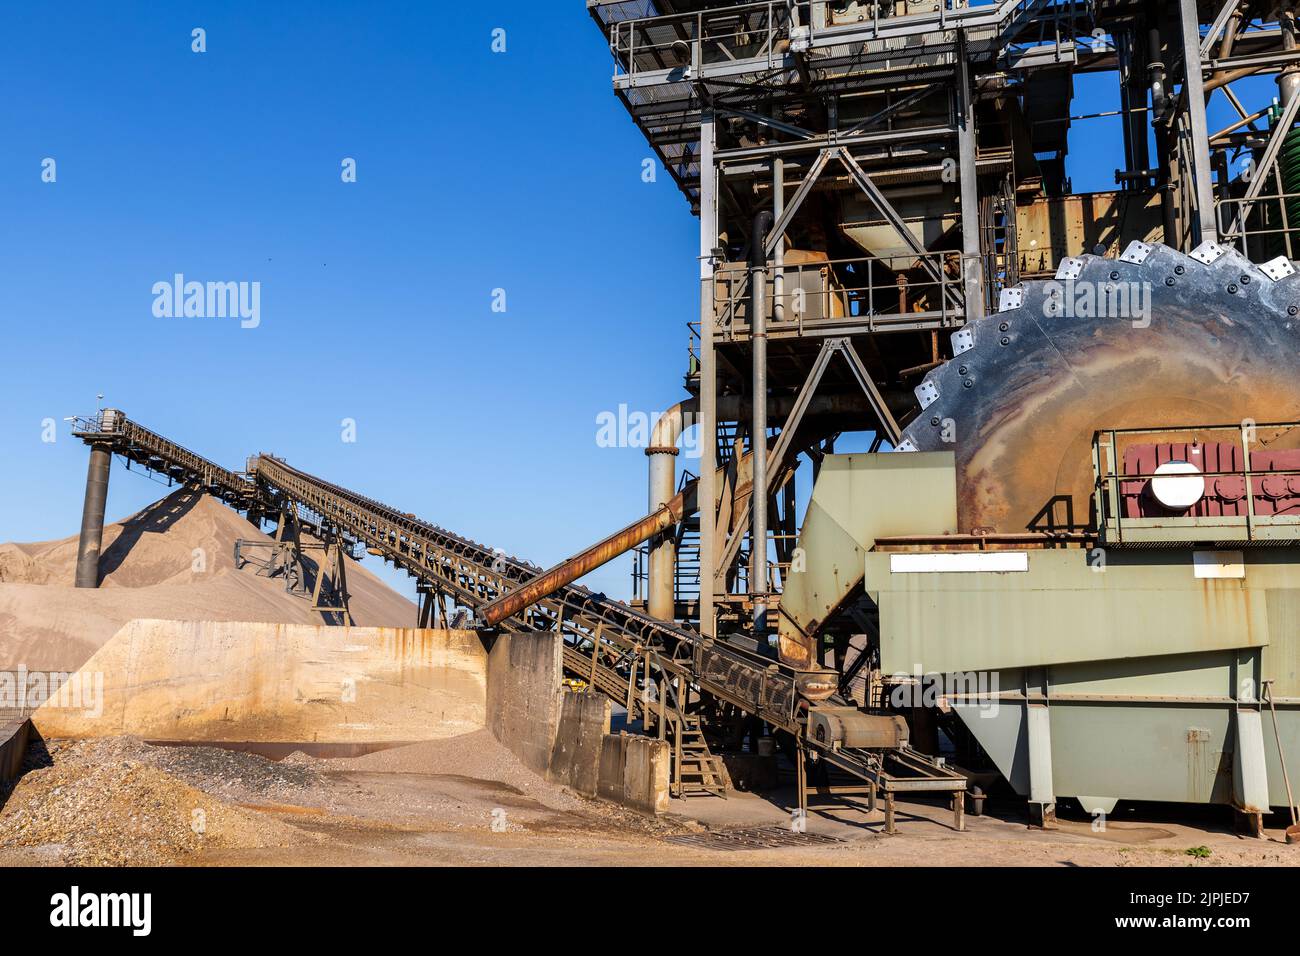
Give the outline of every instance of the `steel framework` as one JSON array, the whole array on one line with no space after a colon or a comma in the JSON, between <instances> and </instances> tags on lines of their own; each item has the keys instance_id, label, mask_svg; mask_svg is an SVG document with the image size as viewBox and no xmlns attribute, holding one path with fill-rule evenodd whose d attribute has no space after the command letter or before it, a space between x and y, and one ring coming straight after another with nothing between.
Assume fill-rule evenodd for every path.
<instances>
[{"instance_id":1,"label":"steel framework","mask_svg":"<svg viewBox=\"0 0 1300 956\"><path fill-rule=\"evenodd\" d=\"M1118 253L1134 239L1188 251L1210 238L1265 259L1292 248L1288 201L1300 198L1278 162L1299 107L1300 60L1293 14L1286 6L1237 0L1155 2L1151 0L858 0L731 3L710 0L587 0L615 60L614 91L699 218L700 309L687 384L702 427L698 517L668 531L679 564L673 581L646 580L647 591L675 596L677 617L709 636L755 633L761 646L771 634L796 530L794 483L801 460L817 464L843 432L873 432L873 449L891 445L927 403L921 378L963 349L961 327L991 311L1023 278L1051 277L1061 260L1088 252ZM1071 127L1105 115L1119 118L1124 158L1113 192L1076 194L1065 172ZM1120 110L1083 116L1070 114L1074 77L1108 73L1119 87ZM1233 83L1258 74L1276 76L1279 105L1246 105ZM1217 133L1209 128L1206 106L1215 94L1225 99L1240 119ZM807 399L827 395L843 398L838 414L809 416ZM835 622L828 622L823 664L844 669L833 650ZM869 622L851 608L840 629L859 634ZM1254 175L1231 175L1230 166L1251 156ZM765 413L778 402L790 410L772 422ZM831 347L850 361L828 363Z\"/></svg>"}]
</instances>

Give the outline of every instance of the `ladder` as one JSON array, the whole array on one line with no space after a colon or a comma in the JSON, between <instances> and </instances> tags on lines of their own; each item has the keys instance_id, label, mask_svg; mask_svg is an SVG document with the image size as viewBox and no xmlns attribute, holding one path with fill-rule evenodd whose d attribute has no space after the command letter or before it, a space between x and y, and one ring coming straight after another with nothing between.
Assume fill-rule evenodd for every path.
<instances>
[{"instance_id":1,"label":"ladder","mask_svg":"<svg viewBox=\"0 0 1300 956\"><path fill-rule=\"evenodd\" d=\"M681 797L689 793L707 793L724 798L731 787L729 776L722 758L711 751L702 729L699 715L680 715L680 719L673 722L674 746L671 790L674 797Z\"/></svg>"}]
</instances>

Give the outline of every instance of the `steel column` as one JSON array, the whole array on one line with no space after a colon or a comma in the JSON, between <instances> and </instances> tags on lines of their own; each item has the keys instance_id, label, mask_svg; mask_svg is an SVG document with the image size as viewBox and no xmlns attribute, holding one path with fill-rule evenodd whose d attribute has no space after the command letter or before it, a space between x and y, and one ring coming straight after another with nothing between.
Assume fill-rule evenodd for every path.
<instances>
[{"instance_id":1,"label":"steel column","mask_svg":"<svg viewBox=\"0 0 1300 956\"><path fill-rule=\"evenodd\" d=\"M699 630L706 637L714 636L714 556L717 504L717 376L714 346L713 278L715 249L718 240L716 145L715 120L712 111L706 109L701 115L700 140L700 185L699 206L700 228L700 419L699 537L700 609Z\"/></svg>"},{"instance_id":2,"label":"steel column","mask_svg":"<svg viewBox=\"0 0 1300 956\"><path fill-rule=\"evenodd\" d=\"M1185 82L1182 99L1186 107L1190 137L1191 168L1197 208L1195 223L1197 231L1192 240L1193 246L1207 239L1217 239L1217 234L1208 135L1204 105L1205 95L1200 52L1199 23L1196 0L1180 0L1180 12L1185 72Z\"/></svg>"},{"instance_id":3,"label":"steel column","mask_svg":"<svg viewBox=\"0 0 1300 956\"><path fill-rule=\"evenodd\" d=\"M99 584L99 561L101 550L112 455L111 446L104 443L94 443L91 447L78 549L75 579L75 586L79 588L97 588Z\"/></svg>"}]
</instances>

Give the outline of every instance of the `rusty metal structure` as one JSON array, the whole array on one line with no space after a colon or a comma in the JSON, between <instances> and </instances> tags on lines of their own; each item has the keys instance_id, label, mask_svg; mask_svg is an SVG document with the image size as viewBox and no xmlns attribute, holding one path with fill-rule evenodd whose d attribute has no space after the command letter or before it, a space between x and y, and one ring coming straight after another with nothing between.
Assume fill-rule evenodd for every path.
<instances>
[{"instance_id":1,"label":"rusty metal structure","mask_svg":"<svg viewBox=\"0 0 1300 956\"><path fill-rule=\"evenodd\" d=\"M1117 257L1134 240L1187 252L1211 238L1258 258L1291 248L1292 228L1282 220L1300 183L1278 158L1293 129L1298 61L1292 12L1269 3L1005 0L932 0L726 3L709 0L587 0L615 60L614 91L700 219L701 312L692 345L689 387L702 433L699 523L673 540L693 580L647 581L647 600L669 589L679 598L673 614L709 635L733 628L771 630L790 563L796 519L792 486L844 432L871 432L881 448L899 445L901 428L927 409L936 375L971 339L962 330L998 308L1026 280L1054 278L1060 262L1096 252ZM1073 194L1065 171L1070 131L1096 117L1071 115L1074 79L1085 74L1109 75L1117 86L1125 161L1112 192ZM1030 403L1025 391L996 373L968 386L981 401ZM1232 84L1255 75L1275 76L1279 105L1242 102ZM1205 106L1210 95L1224 97L1242 117L1219 133L1208 129ZM1018 531L1025 524L972 513L965 522ZM830 396L840 404L836 414L811 415L808 400ZM1034 495L1011 476L1000 477L1004 493ZM1228 175L1252 156L1254 177ZM1038 357L1017 355L1020 367L1036 368ZM1255 343L1257 355L1276 343Z\"/></svg>"},{"instance_id":2,"label":"rusty metal structure","mask_svg":"<svg viewBox=\"0 0 1300 956\"><path fill-rule=\"evenodd\" d=\"M349 624L343 556L368 552L409 573L420 584L422 624L448 626L447 601L486 620L483 631L552 631L562 634L564 671L625 707L631 719L673 744L673 792L724 789L726 774L701 730L703 702L717 721L753 718L787 736L800 755L815 751L821 760L857 780L860 787L883 802L892 832L894 799L901 792L959 793L967 786L963 776L911 749L905 728L893 719L860 714L835 696L835 686L818 683L821 674L785 666L736 646L701 639L696 631L663 621L571 583L586 570L655 531L666 519L654 515L549 572L304 472L267 453L250 458L245 472L227 470L133 421L117 409L103 409L93 418L77 419L73 433L93 450L213 496L246 513L255 525L273 522L282 568L302 567L304 549L322 547L339 557L328 573L317 573L312 605L327 623ZM808 714L820 708L839 733L818 733ZM956 829L963 827L964 799L953 802ZM680 517L687 496L665 512ZM321 603L323 580L325 589L340 603ZM799 759L801 802L808 791ZM97 512L87 510L84 521L93 525ZM248 545L236 544L241 557Z\"/></svg>"},{"instance_id":3,"label":"rusty metal structure","mask_svg":"<svg viewBox=\"0 0 1300 956\"><path fill-rule=\"evenodd\" d=\"M613 90L699 219L700 309L693 327L686 399L660 426L674 439L687 412L700 426L699 515L651 542L644 558L644 606L713 638L775 645L783 664L826 671L866 709L878 704L890 649L912 625L897 621L861 565L887 550L1070 550L1076 557L1107 546L1099 483L1121 480L1098 470L1095 436L1137 429L1181 429L1182 447L1202 447L1218 425L1300 420L1296 365L1295 214L1300 214L1300 133L1295 127L1300 66L1294 11L1288 4L1245 0L798 0L746 3L705 0L587 0L614 59ZM1186 731L1203 755L1214 741L1234 764L1235 788L1187 786L1185 799L1226 801L1257 817L1266 786L1253 718L1258 702L1233 693L1212 698L1240 714L1240 726ZM1115 189L1079 194L1069 181L1070 134L1105 116L1119 125ZM869 450L950 454L952 488L941 461L914 459L908 481L891 484L864 462L830 462L852 434ZM913 737L937 753L936 721L972 764L996 746L935 710L911 714ZM1146 546L1187 549L1239 545L1243 539L1164 520ZM1022 685L1023 724L1037 728L1053 682L1049 668L1008 676ZM1119 109L1076 115L1075 81L1109 82ZM1034 729L1036 806L1050 819L1054 796L1042 731ZM1102 789L1055 792L1176 799L1167 788L1109 780ZM651 506L665 500L665 442L649 448ZM928 569L1003 567L1003 563L950 557L919 562ZM888 489L831 520L852 488ZM1042 655L1030 650L984 662L1038 666ZM1133 467L1121 474L1159 488L1171 480ZM1250 465L1203 480L1252 483ZM1223 103L1235 119L1214 130L1210 104ZM1255 475L1286 486L1289 470L1278 464ZM936 667L961 656L926 643ZM1248 490L1235 497L1252 511L1270 509ZM1026 762L1008 755L1001 775L1011 780ZM1008 597L998 614L1021 615L1025 609ZM1049 587L1077 587L1071 571ZM1245 647L1261 634L1234 634Z\"/></svg>"},{"instance_id":4,"label":"rusty metal structure","mask_svg":"<svg viewBox=\"0 0 1300 956\"><path fill-rule=\"evenodd\" d=\"M953 794L958 829L966 800L1001 779L1049 826L1059 796L1106 814L1123 798L1232 804L1258 831L1268 807L1292 803L1287 766L1300 770L1300 456L1300 378L1294 373L1300 306L1293 219L1300 219L1300 53L1292 9L1272 2L1182 0L586 0L614 60L613 90L699 219L700 314L692 320L685 397L656 424L648 449L648 515L546 571L261 455L239 473L225 471L109 409L76 429L92 450L77 583L93 587L111 455L205 490L276 529L277 551L262 569L297 577L304 532L335 556L361 548L418 579L422 621L562 633L566 673L625 705L631 719L674 743L674 793L725 788L715 747L772 731L791 745L803 804L809 754L887 800L908 789ZM1067 167L1071 130L1104 115L1118 121L1123 159L1110 191L1075 193ZM636 548L638 595L626 605L576 585L582 575ZM905 704L896 692L923 683L924 671L992 675L994 683ZM1119 110L1075 116L1073 86L1081 76L1111 80ZM700 428L699 477L677 473L678 443L688 428ZM321 613L346 614L346 582L312 596ZM1209 124L1211 98L1223 99L1237 118L1217 132ZM1119 733L1132 743L1121 755L1103 741ZM856 437L866 453L836 454ZM1275 81L1259 103L1259 76Z\"/></svg>"}]
</instances>

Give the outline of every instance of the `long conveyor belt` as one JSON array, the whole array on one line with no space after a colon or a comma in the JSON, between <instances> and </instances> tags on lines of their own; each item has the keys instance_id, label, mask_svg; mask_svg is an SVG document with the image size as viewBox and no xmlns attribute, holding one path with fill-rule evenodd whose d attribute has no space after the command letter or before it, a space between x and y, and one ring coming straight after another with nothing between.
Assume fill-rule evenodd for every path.
<instances>
[{"instance_id":1,"label":"long conveyor belt","mask_svg":"<svg viewBox=\"0 0 1300 956\"><path fill-rule=\"evenodd\" d=\"M563 636L564 669L619 702L633 703L639 661L647 678L652 668L668 679L678 678L794 736L800 745L822 752L829 763L886 790L964 790L965 778L910 751L899 753L846 749L811 738L806 732L806 701L800 687L824 674L802 672L724 641L706 638L693 630L655 618L575 584L565 584L497 624L502 631L559 631ZM356 542L474 612L542 575L542 569L299 470L267 453L250 460L246 473L227 470L109 409L92 419L78 419L73 433L89 445L98 445L172 481L203 489L256 519L291 512L295 518L351 542Z\"/></svg>"}]
</instances>

